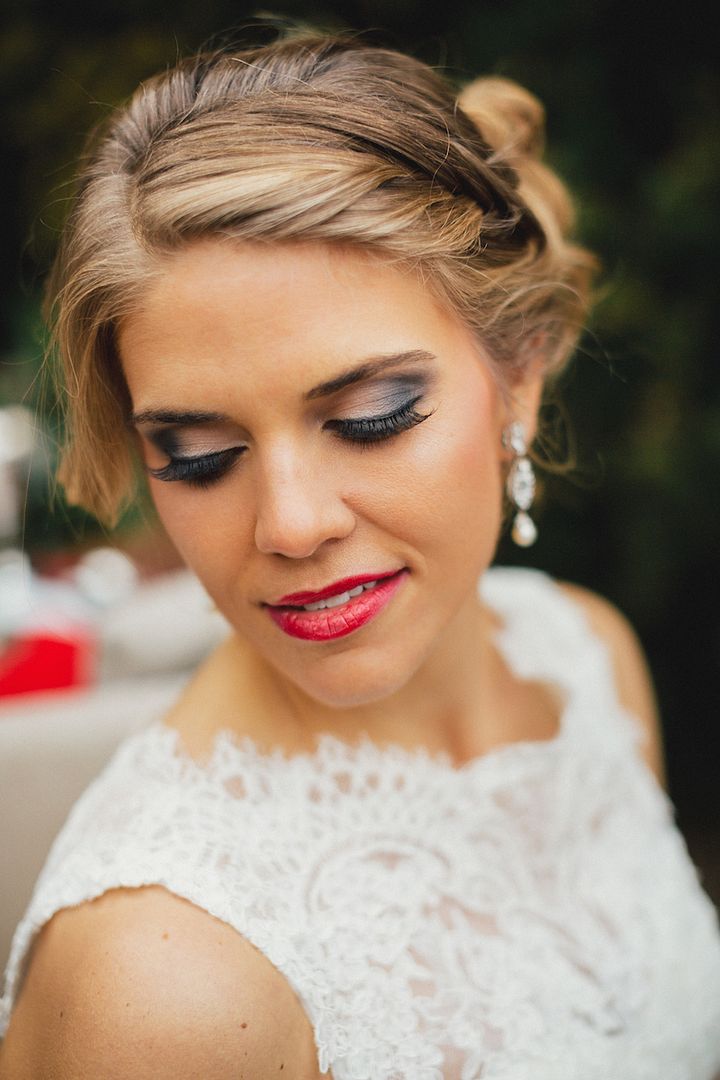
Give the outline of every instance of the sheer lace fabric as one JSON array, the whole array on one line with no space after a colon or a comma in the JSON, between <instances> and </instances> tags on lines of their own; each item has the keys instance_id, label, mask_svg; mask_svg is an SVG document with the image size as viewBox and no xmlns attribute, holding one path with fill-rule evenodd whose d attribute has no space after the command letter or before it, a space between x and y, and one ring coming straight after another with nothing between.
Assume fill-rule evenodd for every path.
<instances>
[{"instance_id":1,"label":"sheer lace fabric","mask_svg":"<svg viewBox=\"0 0 720 1080\"><path fill-rule=\"evenodd\" d=\"M5 1030L32 938L52 913L118 886L163 885L234 927L264 953L295 989L313 1026L320 1068L339 1080L708 1080L720 1069L720 937L715 911L700 887L668 802L638 754L639 726L618 707L607 650L590 632L581 612L547 577L532 571L493 569L479 583L482 594L504 620L498 646L518 677L555 683L567 698L560 731L551 741L509 744L455 769L447 757L322 737L315 752L287 758L221 734L209 761L195 762L184 753L174 732L158 722L127 741L77 804L55 844L15 937L0 1008L0 1036Z\"/></svg>"}]
</instances>

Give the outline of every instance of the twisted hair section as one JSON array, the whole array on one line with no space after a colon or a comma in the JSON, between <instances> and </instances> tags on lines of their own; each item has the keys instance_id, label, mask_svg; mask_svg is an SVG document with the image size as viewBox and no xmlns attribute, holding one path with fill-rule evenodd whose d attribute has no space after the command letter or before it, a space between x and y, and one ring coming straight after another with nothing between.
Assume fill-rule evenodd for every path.
<instances>
[{"instance_id":1,"label":"twisted hair section","mask_svg":"<svg viewBox=\"0 0 720 1080\"><path fill-rule=\"evenodd\" d=\"M459 94L436 71L409 56L346 38L304 33L241 52L220 51L191 58L142 84L128 104L112 115L90 139L48 292L48 314L61 367L67 434L59 476L69 498L112 524L133 494L133 465L127 426L130 405L115 346L115 327L141 303L142 293L170 253L200 238L282 243L311 242L350 245L373 251L415 273L476 332L501 377L509 383L540 353L549 373L560 369L572 351L585 318L594 266L593 256L569 239L573 210L565 187L541 160L544 116L539 102L516 84L499 78L478 78Z\"/></svg>"}]
</instances>

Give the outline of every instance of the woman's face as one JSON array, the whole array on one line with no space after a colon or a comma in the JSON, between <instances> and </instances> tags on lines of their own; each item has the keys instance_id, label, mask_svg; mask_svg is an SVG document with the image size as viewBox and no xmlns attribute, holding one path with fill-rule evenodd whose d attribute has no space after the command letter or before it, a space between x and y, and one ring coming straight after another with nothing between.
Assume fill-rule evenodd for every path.
<instances>
[{"instance_id":1,"label":"woman's face","mask_svg":"<svg viewBox=\"0 0 720 1080\"><path fill-rule=\"evenodd\" d=\"M437 302L417 277L355 251L318 245L244 244L205 240L172 255L148 289L141 309L120 326L119 347L153 497L166 531L236 632L281 674L316 701L339 707L379 700L405 686L435 653L468 635L477 616L476 581L491 561L501 524L503 461L501 433L509 418L488 363L461 322ZM317 592L346 578L375 579L394 576L332 608L306 613L278 601L298 592Z\"/></svg>"}]
</instances>

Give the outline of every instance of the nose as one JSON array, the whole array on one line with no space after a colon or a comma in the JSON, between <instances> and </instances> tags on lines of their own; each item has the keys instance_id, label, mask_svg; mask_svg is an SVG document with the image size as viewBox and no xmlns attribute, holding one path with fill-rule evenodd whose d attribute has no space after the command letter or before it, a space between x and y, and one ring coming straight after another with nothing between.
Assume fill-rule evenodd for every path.
<instances>
[{"instance_id":1,"label":"nose","mask_svg":"<svg viewBox=\"0 0 720 1080\"><path fill-rule=\"evenodd\" d=\"M314 553L325 541L342 539L350 535L355 526L355 515L342 498L337 477L327 465L315 467L307 460L294 453L277 454L259 467L257 490L255 540L258 550L267 554L281 554L291 558L306 558Z\"/></svg>"}]
</instances>

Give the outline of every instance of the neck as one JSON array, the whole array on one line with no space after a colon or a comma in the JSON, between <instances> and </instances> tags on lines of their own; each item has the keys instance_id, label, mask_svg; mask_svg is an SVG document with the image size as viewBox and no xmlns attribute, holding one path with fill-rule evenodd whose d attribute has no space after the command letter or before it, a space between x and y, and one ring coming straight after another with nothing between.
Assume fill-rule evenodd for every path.
<instances>
[{"instance_id":1,"label":"neck","mask_svg":"<svg viewBox=\"0 0 720 1080\"><path fill-rule=\"evenodd\" d=\"M243 732L270 747L279 745L294 749L311 749L318 734L329 733L351 743L364 734L379 744L391 743L410 748L422 746L432 752L447 751L455 761L478 754L483 735L480 719L490 712L491 689L497 658L492 642L497 617L472 596L453 620L453 624L406 684L381 700L336 709L313 699L235 636L226 643L223 680L227 699L236 701L235 723L225 723L237 730L237 717L242 717Z\"/></svg>"}]
</instances>

